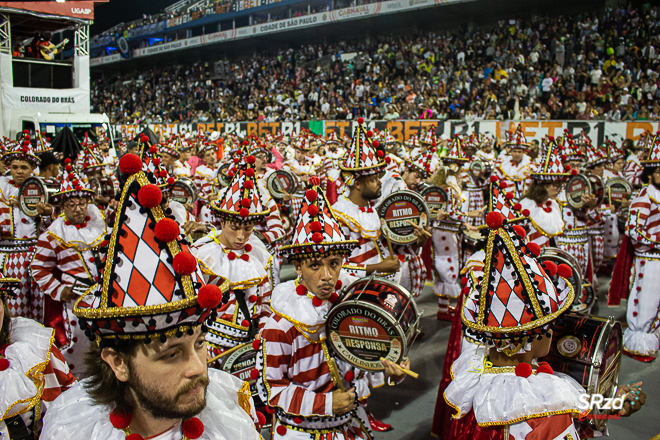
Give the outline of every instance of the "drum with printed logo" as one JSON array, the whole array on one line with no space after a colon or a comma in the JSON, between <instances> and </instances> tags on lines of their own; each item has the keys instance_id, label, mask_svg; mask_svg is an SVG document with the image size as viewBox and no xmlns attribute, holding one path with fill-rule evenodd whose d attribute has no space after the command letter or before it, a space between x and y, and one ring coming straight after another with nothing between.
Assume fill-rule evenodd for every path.
<instances>
[{"instance_id":1,"label":"drum with printed logo","mask_svg":"<svg viewBox=\"0 0 660 440\"><path fill-rule=\"evenodd\" d=\"M34 217L38 216L39 214L36 208L37 203L48 204L52 195L59 191L60 184L55 179L46 179L35 176L26 178L19 191L18 198L19 207L27 216Z\"/></svg>"},{"instance_id":2,"label":"drum with printed logo","mask_svg":"<svg viewBox=\"0 0 660 440\"><path fill-rule=\"evenodd\" d=\"M218 367L220 369L238 378L242 381L249 383L252 395L255 402L255 407L264 406L258 395L256 383L258 379L253 379L251 375L252 370L255 369L258 351L254 349L251 342L244 343L225 351L211 359L208 363Z\"/></svg>"},{"instance_id":3,"label":"drum with printed logo","mask_svg":"<svg viewBox=\"0 0 660 440\"><path fill-rule=\"evenodd\" d=\"M565 191L568 205L572 208L577 209L582 209L586 206L583 200L584 196L592 193L592 189L590 181L584 174L577 174L569 179L566 184Z\"/></svg>"},{"instance_id":4,"label":"drum with printed logo","mask_svg":"<svg viewBox=\"0 0 660 440\"><path fill-rule=\"evenodd\" d=\"M588 394L600 394L606 398L611 398L615 395L621 363L622 347L622 326L611 317L609 319L595 316L588 316L573 314L568 314L558 320L553 333L549 354L541 360L548 362L555 371L561 372L569 375L584 387ZM595 417L581 423L588 423L590 428L602 432L605 428L607 419ZM591 414L596 415L609 412L595 408Z\"/></svg>"},{"instance_id":5,"label":"drum with printed logo","mask_svg":"<svg viewBox=\"0 0 660 440\"><path fill-rule=\"evenodd\" d=\"M422 195L431 215L435 215L439 211L446 211L448 196L446 191L441 187L423 182L417 187L417 192Z\"/></svg>"},{"instance_id":6,"label":"drum with printed logo","mask_svg":"<svg viewBox=\"0 0 660 440\"><path fill-rule=\"evenodd\" d=\"M470 174L475 180L479 179L484 180L488 179L492 173L493 168L490 162L479 159L474 159L469 166L469 170Z\"/></svg>"},{"instance_id":7,"label":"drum with printed logo","mask_svg":"<svg viewBox=\"0 0 660 440\"><path fill-rule=\"evenodd\" d=\"M378 213L381 220L382 229L383 233L387 235L392 242L398 244L408 244L417 241L418 237L415 234L415 226L424 227L427 225L429 214L428 209L423 197L419 194L412 191L405 190L393 192L385 198L378 207Z\"/></svg>"},{"instance_id":8,"label":"drum with printed logo","mask_svg":"<svg viewBox=\"0 0 660 440\"><path fill-rule=\"evenodd\" d=\"M220 186L224 187L228 186L231 179L228 175L229 170L232 164L233 163L225 163L219 167L217 174L217 180Z\"/></svg>"},{"instance_id":9,"label":"drum with printed logo","mask_svg":"<svg viewBox=\"0 0 660 440\"><path fill-rule=\"evenodd\" d=\"M284 231L285 231L285 237L292 237L293 235L294 229L294 225L289 215L281 211L280 210L280 214Z\"/></svg>"},{"instance_id":10,"label":"drum with printed logo","mask_svg":"<svg viewBox=\"0 0 660 440\"><path fill-rule=\"evenodd\" d=\"M568 280L573 287L576 294L574 302L571 311L577 313L588 314L596 301L596 296L592 285L582 278L582 269L576 258L571 254L561 249L547 246L543 249L538 259L540 262L547 261L553 261L556 265L563 264L568 265L572 270L572 275Z\"/></svg>"},{"instance_id":11,"label":"drum with printed logo","mask_svg":"<svg viewBox=\"0 0 660 440\"><path fill-rule=\"evenodd\" d=\"M624 178L618 177L615 177L608 179L605 185L605 192L607 203L614 206L617 208L621 207L622 203L626 200L630 200L633 192L633 188L629 181Z\"/></svg>"},{"instance_id":12,"label":"drum with printed logo","mask_svg":"<svg viewBox=\"0 0 660 440\"><path fill-rule=\"evenodd\" d=\"M367 371L384 371L380 358L396 363L401 362L408 352L415 337L418 333L419 321L421 317L413 297L405 288L393 282L373 277L359 279L346 288L344 296L338 304L330 310L326 323L326 332L328 344L340 358L354 366Z\"/></svg>"},{"instance_id":13,"label":"drum with printed logo","mask_svg":"<svg viewBox=\"0 0 660 440\"><path fill-rule=\"evenodd\" d=\"M91 190L95 192L97 196L100 196L105 198L112 199L115 197L115 188L113 182L110 178L106 177L99 178L95 177L89 180Z\"/></svg>"},{"instance_id":14,"label":"drum with printed logo","mask_svg":"<svg viewBox=\"0 0 660 440\"><path fill-rule=\"evenodd\" d=\"M170 199L174 201L178 202L185 206L185 205L192 204L197 200L197 192L196 185L189 179L180 177L170 186Z\"/></svg>"},{"instance_id":15,"label":"drum with printed logo","mask_svg":"<svg viewBox=\"0 0 660 440\"><path fill-rule=\"evenodd\" d=\"M296 176L292 173L288 171L280 169L270 174L270 175L267 179L267 187L273 198L280 200L284 198L285 193L292 194L296 191L298 184Z\"/></svg>"}]
</instances>

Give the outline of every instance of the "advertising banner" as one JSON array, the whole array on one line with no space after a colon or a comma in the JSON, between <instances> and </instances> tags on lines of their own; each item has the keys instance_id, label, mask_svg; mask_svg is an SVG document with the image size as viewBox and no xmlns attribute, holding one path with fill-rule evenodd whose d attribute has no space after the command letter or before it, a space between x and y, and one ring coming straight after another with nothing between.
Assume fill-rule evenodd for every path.
<instances>
[{"instance_id":1,"label":"advertising banner","mask_svg":"<svg viewBox=\"0 0 660 440\"><path fill-rule=\"evenodd\" d=\"M2 87L2 102L3 108L12 109L33 109L45 112L85 113L89 113L90 103L89 91L82 88L72 89L40 89L34 88Z\"/></svg>"}]
</instances>

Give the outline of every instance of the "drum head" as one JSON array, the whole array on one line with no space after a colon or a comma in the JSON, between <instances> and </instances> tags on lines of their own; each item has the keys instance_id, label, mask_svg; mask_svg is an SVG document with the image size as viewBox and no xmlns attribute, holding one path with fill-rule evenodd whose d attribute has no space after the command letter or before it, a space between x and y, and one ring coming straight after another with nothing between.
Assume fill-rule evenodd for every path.
<instances>
[{"instance_id":1,"label":"drum head","mask_svg":"<svg viewBox=\"0 0 660 440\"><path fill-rule=\"evenodd\" d=\"M36 208L37 203L42 203L47 204L49 199L48 189L43 179L35 176L26 179L20 188L18 200L20 209L27 215L31 217L37 217L39 214Z\"/></svg>"},{"instance_id":2,"label":"drum head","mask_svg":"<svg viewBox=\"0 0 660 440\"><path fill-rule=\"evenodd\" d=\"M599 206L603 203L605 191L602 179L596 175L591 174L587 176L591 185L592 190L594 195L596 199L597 206Z\"/></svg>"},{"instance_id":3,"label":"drum head","mask_svg":"<svg viewBox=\"0 0 660 440\"><path fill-rule=\"evenodd\" d=\"M431 185L426 184L419 192L422 196L427 206L431 213L435 213L440 210L445 211L447 206L448 196L445 190L439 186Z\"/></svg>"},{"instance_id":4,"label":"drum head","mask_svg":"<svg viewBox=\"0 0 660 440\"><path fill-rule=\"evenodd\" d=\"M398 244L408 244L417 240L417 236L414 233L414 228L409 222L421 227L426 226L429 214L428 209L422 196L414 192L405 190L392 193L384 199L378 208L378 212L381 222L383 233L388 235L392 242Z\"/></svg>"},{"instance_id":5,"label":"drum head","mask_svg":"<svg viewBox=\"0 0 660 440\"><path fill-rule=\"evenodd\" d=\"M96 196L100 196L101 194L101 183L99 179L100 178L94 177L89 180L89 184L90 188L95 194Z\"/></svg>"},{"instance_id":6,"label":"drum head","mask_svg":"<svg viewBox=\"0 0 660 440\"><path fill-rule=\"evenodd\" d=\"M490 164L479 159L475 159L470 163L469 167L469 171L472 177L476 179L487 179L490 175L492 171Z\"/></svg>"},{"instance_id":7,"label":"drum head","mask_svg":"<svg viewBox=\"0 0 660 440\"><path fill-rule=\"evenodd\" d=\"M288 214L286 214L280 211L280 215L282 220L282 224L285 232L285 236L291 236L293 232L294 227Z\"/></svg>"},{"instance_id":8,"label":"drum head","mask_svg":"<svg viewBox=\"0 0 660 440\"><path fill-rule=\"evenodd\" d=\"M567 264L572 270L572 275L568 280L574 288L576 298L574 303L574 307L580 304L580 294L582 291L582 270L578 262L573 255L561 249L552 247L545 247L538 258L539 262L547 261L551 261L557 265L562 264Z\"/></svg>"},{"instance_id":9,"label":"drum head","mask_svg":"<svg viewBox=\"0 0 660 440\"><path fill-rule=\"evenodd\" d=\"M583 196L592 193L591 183L585 175L577 174L568 180L565 191L566 192L567 202L569 206L575 209L580 209L584 207Z\"/></svg>"},{"instance_id":10,"label":"drum head","mask_svg":"<svg viewBox=\"0 0 660 440\"><path fill-rule=\"evenodd\" d=\"M196 200L197 196L196 189L195 185L188 179L183 178L179 178L175 183L171 185L170 192L171 199L180 203L184 205L189 204L193 204Z\"/></svg>"},{"instance_id":11,"label":"drum head","mask_svg":"<svg viewBox=\"0 0 660 440\"><path fill-rule=\"evenodd\" d=\"M229 185L229 181L231 180L227 174L231 166L231 163L225 163L219 167L217 174L217 179L220 186L225 187Z\"/></svg>"},{"instance_id":12,"label":"drum head","mask_svg":"<svg viewBox=\"0 0 660 440\"><path fill-rule=\"evenodd\" d=\"M267 187L272 196L277 199L282 199L285 195L285 193L292 194L296 191L297 184L297 180L293 174L285 170L278 170L270 174L267 180Z\"/></svg>"},{"instance_id":13,"label":"drum head","mask_svg":"<svg viewBox=\"0 0 660 440\"><path fill-rule=\"evenodd\" d=\"M252 396L258 395L256 385L257 380L251 378L251 371L255 368L258 351L253 348L251 343L245 343L236 347L221 354L218 360L221 369L245 382L249 382Z\"/></svg>"},{"instance_id":14,"label":"drum head","mask_svg":"<svg viewBox=\"0 0 660 440\"><path fill-rule=\"evenodd\" d=\"M605 186L605 196L609 199L609 203L616 207L620 207L623 201L631 199L633 189L631 184L626 179L619 177L609 178Z\"/></svg>"},{"instance_id":15,"label":"drum head","mask_svg":"<svg viewBox=\"0 0 660 440\"><path fill-rule=\"evenodd\" d=\"M416 332L420 316L415 303L410 294L398 284L372 277L360 279L349 286L342 301L331 310L326 321L326 331L329 344L338 356L347 362L361 369L371 371L383 371L381 357L398 364L407 353Z\"/></svg>"}]
</instances>

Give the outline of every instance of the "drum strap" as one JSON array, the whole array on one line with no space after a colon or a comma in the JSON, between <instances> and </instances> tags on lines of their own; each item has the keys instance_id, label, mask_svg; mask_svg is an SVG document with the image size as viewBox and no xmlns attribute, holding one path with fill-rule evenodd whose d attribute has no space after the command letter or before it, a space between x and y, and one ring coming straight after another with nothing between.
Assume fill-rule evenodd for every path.
<instances>
[{"instance_id":1,"label":"drum strap","mask_svg":"<svg viewBox=\"0 0 660 440\"><path fill-rule=\"evenodd\" d=\"M241 311L245 318L249 323L249 328L248 333L250 338L254 337L257 332L257 327L255 326L245 299L245 290L234 290L234 294L240 311Z\"/></svg>"},{"instance_id":2,"label":"drum strap","mask_svg":"<svg viewBox=\"0 0 660 440\"><path fill-rule=\"evenodd\" d=\"M22 419L20 415L15 416L4 420L7 427L9 434L9 439L14 440L25 440L32 439L23 419Z\"/></svg>"}]
</instances>

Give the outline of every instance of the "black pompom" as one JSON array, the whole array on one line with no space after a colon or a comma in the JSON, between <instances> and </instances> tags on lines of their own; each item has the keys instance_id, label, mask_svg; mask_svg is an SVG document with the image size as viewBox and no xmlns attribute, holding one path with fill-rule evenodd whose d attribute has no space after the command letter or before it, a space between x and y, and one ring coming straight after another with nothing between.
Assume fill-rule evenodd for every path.
<instances>
[{"instance_id":1,"label":"black pompom","mask_svg":"<svg viewBox=\"0 0 660 440\"><path fill-rule=\"evenodd\" d=\"M140 322L140 320L136 318L137 319L133 319L132 324L132 325L134 328L139 326Z\"/></svg>"},{"instance_id":2,"label":"black pompom","mask_svg":"<svg viewBox=\"0 0 660 440\"><path fill-rule=\"evenodd\" d=\"M166 318L166 323L169 324L173 322L173 317L170 315L169 314Z\"/></svg>"},{"instance_id":3,"label":"black pompom","mask_svg":"<svg viewBox=\"0 0 660 440\"><path fill-rule=\"evenodd\" d=\"M123 320L118 320L117 323L119 327L123 329L124 327L125 329L126 324L127 323Z\"/></svg>"},{"instance_id":4,"label":"black pompom","mask_svg":"<svg viewBox=\"0 0 660 440\"><path fill-rule=\"evenodd\" d=\"M167 338L165 334L161 334L159 339L161 343L165 343L167 340Z\"/></svg>"},{"instance_id":5,"label":"black pompom","mask_svg":"<svg viewBox=\"0 0 660 440\"><path fill-rule=\"evenodd\" d=\"M143 340L144 344L149 344L151 343L151 339L148 337L147 337Z\"/></svg>"},{"instance_id":6,"label":"black pompom","mask_svg":"<svg viewBox=\"0 0 660 440\"><path fill-rule=\"evenodd\" d=\"M148 326L153 327L155 327L157 325L157 321L153 318L150 318L148 322Z\"/></svg>"}]
</instances>

